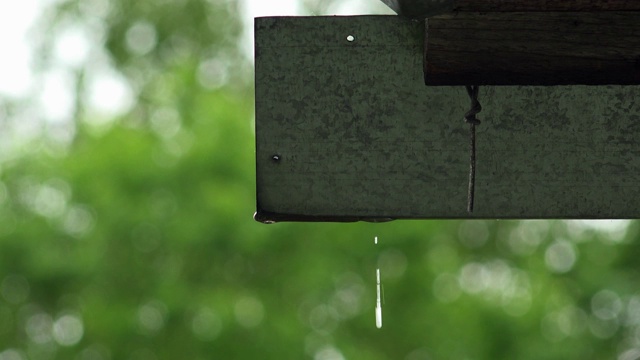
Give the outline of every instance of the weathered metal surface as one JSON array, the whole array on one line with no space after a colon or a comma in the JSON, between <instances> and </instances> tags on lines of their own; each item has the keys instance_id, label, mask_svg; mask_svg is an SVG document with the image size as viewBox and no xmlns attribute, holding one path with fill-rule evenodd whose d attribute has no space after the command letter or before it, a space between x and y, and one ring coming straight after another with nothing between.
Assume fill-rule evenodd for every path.
<instances>
[{"instance_id":1,"label":"weathered metal surface","mask_svg":"<svg viewBox=\"0 0 640 360\"><path fill-rule=\"evenodd\" d=\"M342 221L411 218L636 218L640 215L640 126L640 87L631 86L513 87L481 87L479 99L483 106L477 131L477 163L475 207L473 215L466 213L469 163L469 126L462 120L470 102L463 87L426 87L423 81L423 22L406 20L396 16L365 16L357 17L256 18L256 113L257 217L260 221L307 220Z\"/></svg>"},{"instance_id":2,"label":"weathered metal surface","mask_svg":"<svg viewBox=\"0 0 640 360\"><path fill-rule=\"evenodd\" d=\"M535 11L541 12L564 11L640 11L640 1L636 0L381 0L398 14L410 18L422 19L433 16L454 12L512 12Z\"/></svg>"},{"instance_id":3,"label":"weathered metal surface","mask_svg":"<svg viewBox=\"0 0 640 360\"><path fill-rule=\"evenodd\" d=\"M462 13L433 17L426 20L425 71L425 82L429 85L465 85L469 84L486 85L610 85L623 85L640 84L640 12L572 12Z\"/></svg>"}]
</instances>

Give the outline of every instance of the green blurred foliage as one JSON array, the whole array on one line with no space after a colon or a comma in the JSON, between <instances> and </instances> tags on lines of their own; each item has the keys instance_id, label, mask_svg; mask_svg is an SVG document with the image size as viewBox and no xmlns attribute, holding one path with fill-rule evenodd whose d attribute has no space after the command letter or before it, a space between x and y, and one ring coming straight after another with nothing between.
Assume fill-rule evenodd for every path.
<instances>
[{"instance_id":1,"label":"green blurred foliage","mask_svg":"<svg viewBox=\"0 0 640 360\"><path fill-rule=\"evenodd\" d=\"M380 224L258 224L252 220L255 187L251 72L237 45L240 28L236 2L215 0L106 1L64 1L48 15L45 26L54 37L57 27L69 22L88 23L104 32L102 45L115 67L132 85L136 99L131 110L116 118L98 122L82 96L78 97L73 139L62 145L44 136L36 147L3 164L0 185L0 360L31 359L393 359L636 359L640 357L640 297L637 284L638 227L635 222L499 221L405 221ZM381 268L384 290L383 329L374 328L375 268ZM91 70L90 62L75 72L79 83ZM223 68L226 76L214 78L209 70Z\"/></svg>"}]
</instances>

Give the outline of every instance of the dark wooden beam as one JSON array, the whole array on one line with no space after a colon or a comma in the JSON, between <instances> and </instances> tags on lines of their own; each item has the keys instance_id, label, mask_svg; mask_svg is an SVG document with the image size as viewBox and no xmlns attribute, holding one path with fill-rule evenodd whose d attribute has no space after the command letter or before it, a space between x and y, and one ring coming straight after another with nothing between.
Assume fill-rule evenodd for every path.
<instances>
[{"instance_id":1,"label":"dark wooden beam","mask_svg":"<svg viewBox=\"0 0 640 360\"><path fill-rule=\"evenodd\" d=\"M640 11L640 1L636 0L441 0L381 0L400 15L407 17L422 19L451 12L521 12L526 11L545 12L568 11L572 12L595 11Z\"/></svg>"},{"instance_id":2,"label":"dark wooden beam","mask_svg":"<svg viewBox=\"0 0 640 360\"><path fill-rule=\"evenodd\" d=\"M426 85L573 85L640 84L640 12L546 12L495 13L461 13L430 18L426 20L425 59L424 66Z\"/></svg>"},{"instance_id":3,"label":"dark wooden beam","mask_svg":"<svg viewBox=\"0 0 640 360\"><path fill-rule=\"evenodd\" d=\"M453 0L453 7L454 11L469 12L495 12L546 11L550 12L559 11L569 11L573 12L592 11L636 11L640 10L640 1L634 0ZM434 0L425 0L429 2Z\"/></svg>"},{"instance_id":4,"label":"dark wooden beam","mask_svg":"<svg viewBox=\"0 0 640 360\"><path fill-rule=\"evenodd\" d=\"M451 12L454 8L455 0L434 1L402 0L381 0L388 6L398 14L405 17L423 19L427 17L438 15Z\"/></svg>"}]
</instances>

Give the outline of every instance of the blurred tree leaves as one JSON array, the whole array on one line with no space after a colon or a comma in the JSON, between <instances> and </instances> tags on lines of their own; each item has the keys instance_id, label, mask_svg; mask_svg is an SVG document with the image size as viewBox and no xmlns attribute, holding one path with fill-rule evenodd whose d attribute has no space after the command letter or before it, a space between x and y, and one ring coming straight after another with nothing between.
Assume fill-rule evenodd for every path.
<instances>
[{"instance_id":1,"label":"blurred tree leaves","mask_svg":"<svg viewBox=\"0 0 640 360\"><path fill-rule=\"evenodd\" d=\"M237 45L240 28L236 2L216 0L110 1L62 1L43 21L51 42L60 28L74 22L99 38L86 62L72 69L77 83L76 115L71 123L59 125L73 136L58 138L49 133L29 143L29 150L16 154L2 164L0 194L0 359L257 359L495 359L638 358L640 354L640 298L637 287L637 224L624 222L599 223L554 221L423 221L376 224L283 224L267 226L253 222L254 190L251 72ZM91 108L89 78L106 68L122 75L131 90L132 106L111 117ZM374 329L375 267L381 267L384 288L383 329ZM42 41L42 68L68 66L54 61L48 41ZM318 11L328 10L330 3L307 3Z\"/></svg>"}]
</instances>

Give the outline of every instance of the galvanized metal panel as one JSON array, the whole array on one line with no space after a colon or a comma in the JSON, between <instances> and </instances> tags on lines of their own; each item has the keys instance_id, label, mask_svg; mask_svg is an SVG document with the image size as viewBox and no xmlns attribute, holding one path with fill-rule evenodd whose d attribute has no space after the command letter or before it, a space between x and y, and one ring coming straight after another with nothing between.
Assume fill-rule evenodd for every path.
<instances>
[{"instance_id":1,"label":"galvanized metal panel","mask_svg":"<svg viewBox=\"0 0 640 360\"><path fill-rule=\"evenodd\" d=\"M628 86L586 87L481 87L480 99L484 109L478 117L484 122L477 128L478 145L475 212L469 215L466 211L469 158L469 127L462 119L470 103L463 87L426 87L423 82L423 23L392 16L362 16L358 17L285 17L256 19L256 109L257 219L261 221L305 220L339 221L414 218L634 218L640 217L640 142L640 110L635 100L640 96L640 87Z\"/></svg>"},{"instance_id":2,"label":"galvanized metal panel","mask_svg":"<svg viewBox=\"0 0 640 360\"><path fill-rule=\"evenodd\" d=\"M461 13L433 17L425 20L427 33L425 61L425 82L429 85L463 86L470 83L480 85L640 85L640 11L600 12L566 12L509 12Z\"/></svg>"}]
</instances>

